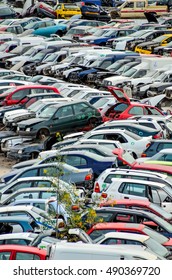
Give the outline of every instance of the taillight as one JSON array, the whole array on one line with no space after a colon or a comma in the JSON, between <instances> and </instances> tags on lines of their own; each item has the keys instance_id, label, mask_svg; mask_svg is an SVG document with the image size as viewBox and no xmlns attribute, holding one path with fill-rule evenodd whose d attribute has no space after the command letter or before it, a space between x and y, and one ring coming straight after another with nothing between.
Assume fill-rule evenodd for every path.
<instances>
[{"instance_id":1,"label":"taillight","mask_svg":"<svg viewBox=\"0 0 172 280\"><path fill-rule=\"evenodd\" d=\"M153 139L158 139L162 138L163 134L162 132L159 133L153 136Z\"/></svg>"},{"instance_id":2,"label":"taillight","mask_svg":"<svg viewBox=\"0 0 172 280\"><path fill-rule=\"evenodd\" d=\"M146 146L147 147L149 147L151 143L147 143Z\"/></svg>"},{"instance_id":3,"label":"taillight","mask_svg":"<svg viewBox=\"0 0 172 280\"><path fill-rule=\"evenodd\" d=\"M98 182L95 183L94 192L99 193L100 193L100 187Z\"/></svg>"},{"instance_id":4,"label":"taillight","mask_svg":"<svg viewBox=\"0 0 172 280\"><path fill-rule=\"evenodd\" d=\"M146 153L142 153L141 156L142 157L147 157L147 154Z\"/></svg>"},{"instance_id":5,"label":"taillight","mask_svg":"<svg viewBox=\"0 0 172 280\"><path fill-rule=\"evenodd\" d=\"M85 177L85 181L88 181L93 179L93 175L91 174L87 174Z\"/></svg>"},{"instance_id":6,"label":"taillight","mask_svg":"<svg viewBox=\"0 0 172 280\"><path fill-rule=\"evenodd\" d=\"M102 193L101 196L103 198L107 198L107 193Z\"/></svg>"}]
</instances>

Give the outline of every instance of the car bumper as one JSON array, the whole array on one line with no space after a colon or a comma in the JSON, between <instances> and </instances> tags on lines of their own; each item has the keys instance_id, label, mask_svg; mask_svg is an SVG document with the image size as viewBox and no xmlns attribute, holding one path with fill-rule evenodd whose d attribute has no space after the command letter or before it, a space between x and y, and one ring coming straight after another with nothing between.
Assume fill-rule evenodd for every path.
<instances>
[{"instance_id":1,"label":"car bumper","mask_svg":"<svg viewBox=\"0 0 172 280\"><path fill-rule=\"evenodd\" d=\"M33 138L35 138L37 134L37 131L28 131L20 130L18 131L17 131L20 136L25 136Z\"/></svg>"}]
</instances>

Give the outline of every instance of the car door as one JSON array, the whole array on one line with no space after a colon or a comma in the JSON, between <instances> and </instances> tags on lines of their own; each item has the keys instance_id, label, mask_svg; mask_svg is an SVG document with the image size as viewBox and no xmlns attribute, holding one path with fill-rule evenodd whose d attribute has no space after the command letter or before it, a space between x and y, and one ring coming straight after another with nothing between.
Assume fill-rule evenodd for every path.
<instances>
[{"instance_id":1,"label":"car door","mask_svg":"<svg viewBox=\"0 0 172 280\"><path fill-rule=\"evenodd\" d=\"M26 99L24 97L30 94L30 89L22 89L24 90L19 90L15 92L15 93L11 95L12 96L8 98L8 97L6 98L7 104L8 105L13 105L20 101L23 97L24 99L23 98L22 103L25 103L26 101Z\"/></svg>"},{"instance_id":2,"label":"car door","mask_svg":"<svg viewBox=\"0 0 172 280\"><path fill-rule=\"evenodd\" d=\"M54 133L61 131L65 132L70 131L76 127L76 123L75 122L76 118L74 115L73 109L71 105L66 105L57 109L57 110L53 116L51 120L51 125L50 123L51 128L51 132Z\"/></svg>"},{"instance_id":3,"label":"car door","mask_svg":"<svg viewBox=\"0 0 172 280\"><path fill-rule=\"evenodd\" d=\"M121 199L135 199L148 200L147 196L146 198L147 190L147 186L145 184L129 182L124 182L126 183L122 183L120 187L118 189L117 194L120 200Z\"/></svg>"},{"instance_id":4,"label":"car door","mask_svg":"<svg viewBox=\"0 0 172 280\"><path fill-rule=\"evenodd\" d=\"M95 116L94 109L87 104L83 102L75 104L73 104L73 108L75 116L75 122L78 127L82 127L87 124L88 120L93 117Z\"/></svg>"},{"instance_id":5,"label":"car door","mask_svg":"<svg viewBox=\"0 0 172 280\"><path fill-rule=\"evenodd\" d=\"M166 211L169 213L171 213L172 211L172 197L165 191L165 187L164 190L157 187L151 187L152 198L152 202L159 205L160 206Z\"/></svg>"}]
</instances>

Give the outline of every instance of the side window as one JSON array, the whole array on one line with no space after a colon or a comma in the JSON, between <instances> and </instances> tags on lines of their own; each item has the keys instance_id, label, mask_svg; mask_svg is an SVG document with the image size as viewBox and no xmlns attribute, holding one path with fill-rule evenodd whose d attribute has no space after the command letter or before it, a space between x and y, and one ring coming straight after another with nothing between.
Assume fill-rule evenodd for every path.
<instances>
[{"instance_id":1,"label":"side window","mask_svg":"<svg viewBox=\"0 0 172 280\"><path fill-rule=\"evenodd\" d=\"M134 8L134 2L130 2L126 3L125 7L123 8Z\"/></svg>"},{"instance_id":2,"label":"side window","mask_svg":"<svg viewBox=\"0 0 172 280\"><path fill-rule=\"evenodd\" d=\"M104 61L101 65L101 69L102 68L104 69L111 65L111 61L109 60Z\"/></svg>"},{"instance_id":3,"label":"side window","mask_svg":"<svg viewBox=\"0 0 172 280\"><path fill-rule=\"evenodd\" d=\"M16 260L40 260L40 257L38 255L34 254L21 252L17 252L16 255Z\"/></svg>"},{"instance_id":4,"label":"side window","mask_svg":"<svg viewBox=\"0 0 172 280\"><path fill-rule=\"evenodd\" d=\"M88 138L91 139L102 139L103 140L104 139L104 135L102 134L95 134L97 135L93 135Z\"/></svg>"},{"instance_id":5,"label":"side window","mask_svg":"<svg viewBox=\"0 0 172 280\"><path fill-rule=\"evenodd\" d=\"M7 252L3 251L5 252L0 252L0 260L9 260L10 258L11 252Z\"/></svg>"},{"instance_id":6,"label":"side window","mask_svg":"<svg viewBox=\"0 0 172 280\"><path fill-rule=\"evenodd\" d=\"M65 158L65 162L70 165L74 166L78 166L87 165L87 161L83 158L78 156L73 156L67 155Z\"/></svg>"},{"instance_id":7,"label":"side window","mask_svg":"<svg viewBox=\"0 0 172 280\"><path fill-rule=\"evenodd\" d=\"M162 150L163 149L165 149L172 148L172 143L160 143L157 148L157 150L158 152Z\"/></svg>"},{"instance_id":8,"label":"side window","mask_svg":"<svg viewBox=\"0 0 172 280\"><path fill-rule=\"evenodd\" d=\"M15 200L13 201L20 199L30 199L34 198L35 199L39 198L39 192L23 192L23 193L16 195L13 199Z\"/></svg>"},{"instance_id":9,"label":"side window","mask_svg":"<svg viewBox=\"0 0 172 280\"><path fill-rule=\"evenodd\" d=\"M145 2L136 2L136 8L144 8L145 6Z\"/></svg>"},{"instance_id":10,"label":"side window","mask_svg":"<svg viewBox=\"0 0 172 280\"><path fill-rule=\"evenodd\" d=\"M38 188L39 187L51 187L52 183L49 181L41 181L36 184Z\"/></svg>"},{"instance_id":11,"label":"side window","mask_svg":"<svg viewBox=\"0 0 172 280\"><path fill-rule=\"evenodd\" d=\"M58 172L56 167L50 166L51 167L47 167L49 166L41 168L39 170L39 176L52 176L53 177L57 175L57 171Z\"/></svg>"},{"instance_id":12,"label":"side window","mask_svg":"<svg viewBox=\"0 0 172 280\"><path fill-rule=\"evenodd\" d=\"M22 175L19 176L19 178L29 177L38 176L38 169L36 168L34 169L33 169L23 172Z\"/></svg>"},{"instance_id":13,"label":"side window","mask_svg":"<svg viewBox=\"0 0 172 280\"><path fill-rule=\"evenodd\" d=\"M72 106L66 106L59 108L59 109L56 113L54 117L57 118L64 118L70 116L74 115L73 114Z\"/></svg>"},{"instance_id":14,"label":"side window","mask_svg":"<svg viewBox=\"0 0 172 280\"><path fill-rule=\"evenodd\" d=\"M45 203L33 203L33 206L38 208L42 210L45 210Z\"/></svg>"},{"instance_id":15,"label":"side window","mask_svg":"<svg viewBox=\"0 0 172 280\"><path fill-rule=\"evenodd\" d=\"M53 192L47 191L46 193L45 191L40 193L40 197L38 198L47 199L48 199L55 196L56 194Z\"/></svg>"},{"instance_id":16,"label":"side window","mask_svg":"<svg viewBox=\"0 0 172 280\"><path fill-rule=\"evenodd\" d=\"M31 242L29 240L19 239L6 239L5 244L10 244L23 245L27 245Z\"/></svg>"},{"instance_id":17,"label":"side window","mask_svg":"<svg viewBox=\"0 0 172 280\"><path fill-rule=\"evenodd\" d=\"M144 108L137 106L135 106L129 110L129 114L136 115L143 115L144 114L143 109Z\"/></svg>"},{"instance_id":18,"label":"side window","mask_svg":"<svg viewBox=\"0 0 172 280\"><path fill-rule=\"evenodd\" d=\"M146 186L142 184L128 183L124 183L120 186L119 191L120 193L124 193L125 194L137 196L146 197Z\"/></svg>"},{"instance_id":19,"label":"side window","mask_svg":"<svg viewBox=\"0 0 172 280\"><path fill-rule=\"evenodd\" d=\"M75 114L78 114L76 115L81 114L82 114L89 111L92 111L92 108L85 103L77 103L79 104L74 104L73 106Z\"/></svg>"},{"instance_id":20,"label":"side window","mask_svg":"<svg viewBox=\"0 0 172 280\"><path fill-rule=\"evenodd\" d=\"M127 142L126 138L122 135L113 133L114 134L107 134L105 135L105 139L110 140L119 141L121 143L127 143Z\"/></svg>"},{"instance_id":21,"label":"side window","mask_svg":"<svg viewBox=\"0 0 172 280\"><path fill-rule=\"evenodd\" d=\"M10 189L13 193L14 192L22 188L30 188L32 184L32 182L21 182L19 183L18 183L13 186L4 193L6 193L7 191L7 194Z\"/></svg>"},{"instance_id":22,"label":"side window","mask_svg":"<svg viewBox=\"0 0 172 280\"><path fill-rule=\"evenodd\" d=\"M119 213L118 213L115 218L114 221L114 222L118 221L116 222L134 222L134 216L129 214Z\"/></svg>"}]
</instances>

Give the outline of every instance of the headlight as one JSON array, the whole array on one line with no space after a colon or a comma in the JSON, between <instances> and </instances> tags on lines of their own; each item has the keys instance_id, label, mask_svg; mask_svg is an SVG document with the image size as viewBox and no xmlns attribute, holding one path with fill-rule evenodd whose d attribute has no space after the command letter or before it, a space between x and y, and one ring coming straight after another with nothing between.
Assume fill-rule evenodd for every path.
<instances>
[{"instance_id":1,"label":"headlight","mask_svg":"<svg viewBox=\"0 0 172 280\"><path fill-rule=\"evenodd\" d=\"M20 149L19 151L18 149L18 154L22 154L23 151Z\"/></svg>"},{"instance_id":2,"label":"headlight","mask_svg":"<svg viewBox=\"0 0 172 280\"><path fill-rule=\"evenodd\" d=\"M107 81L107 85L110 86L112 85L112 82L111 81Z\"/></svg>"},{"instance_id":3,"label":"headlight","mask_svg":"<svg viewBox=\"0 0 172 280\"><path fill-rule=\"evenodd\" d=\"M26 128L26 131L29 132L30 132L31 128Z\"/></svg>"},{"instance_id":4,"label":"headlight","mask_svg":"<svg viewBox=\"0 0 172 280\"><path fill-rule=\"evenodd\" d=\"M0 113L0 117L2 114L3 113Z\"/></svg>"}]
</instances>

